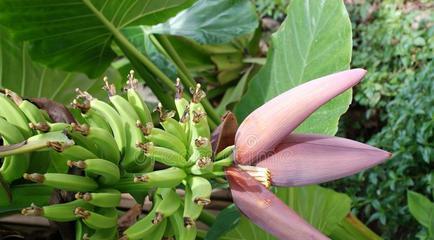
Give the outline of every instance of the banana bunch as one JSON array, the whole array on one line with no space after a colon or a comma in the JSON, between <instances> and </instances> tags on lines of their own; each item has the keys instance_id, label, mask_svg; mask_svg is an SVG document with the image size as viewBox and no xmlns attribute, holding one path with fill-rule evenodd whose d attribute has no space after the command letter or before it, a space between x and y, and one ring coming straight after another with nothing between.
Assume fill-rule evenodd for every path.
<instances>
[{"instance_id":1,"label":"banana bunch","mask_svg":"<svg viewBox=\"0 0 434 240\"><path fill-rule=\"evenodd\" d=\"M78 122L66 123L53 122L46 112L9 90L4 90L0 97L0 134L3 144L0 148L0 156L3 160L0 170L0 213L4 209L22 209L21 213L28 216L41 216L53 221L64 222L76 221L76 239L171 239L191 240L196 238L196 222L205 206L211 203L212 182L221 176L225 167L232 164L231 156L234 149L230 147L214 155L210 140L211 134L206 114L200 102L206 95L199 84L190 90L192 98L183 97L183 88L177 80L176 111L167 111L159 104L156 109L159 119L159 124L154 125L151 113L138 92L138 83L132 70L128 76L126 92L124 95L117 94L116 87L105 79L105 89L109 95L109 103L95 98L88 93L77 89L77 96L71 106L78 110L75 117ZM118 232L117 223L120 212L117 208L120 202L122 193L129 193L141 204L147 195L152 199L153 206L149 213L122 232ZM49 205L48 200L53 188L74 193L76 199L69 202ZM162 164L165 168L154 170L155 162ZM177 192L177 189L185 192L183 199ZM38 193L33 189L41 189ZM73 172L82 174L69 174Z\"/></svg>"}]
</instances>

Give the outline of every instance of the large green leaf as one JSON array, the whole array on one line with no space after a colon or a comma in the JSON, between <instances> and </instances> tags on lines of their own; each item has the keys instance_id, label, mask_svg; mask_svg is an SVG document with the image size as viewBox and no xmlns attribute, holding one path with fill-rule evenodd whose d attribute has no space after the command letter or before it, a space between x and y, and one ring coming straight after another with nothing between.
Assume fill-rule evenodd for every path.
<instances>
[{"instance_id":1,"label":"large green leaf","mask_svg":"<svg viewBox=\"0 0 434 240\"><path fill-rule=\"evenodd\" d=\"M276 195L285 202L301 216L311 224L326 235L331 233L350 211L351 204L351 200L347 195L315 185L306 187L288 188L277 188L275 191ZM253 240L276 239L252 223L244 217L242 217L239 224L221 239L244 239Z\"/></svg>"},{"instance_id":2,"label":"large green leaf","mask_svg":"<svg viewBox=\"0 0 434 240\"><path fill-rule=\"evenodd\" d=\"M108 0L31 0L0 0L0 23L10 28L17 39L31 41L30 54L33 59L51 67L55 67L63 70L83 72L92 77L97 77L106 70L116 55L111 48L112 34L119 34L119 30L127 26L143 23L149 14L156 23L157 13L167 10L174 15L173 9L184 4L188 0L130 0L126 1ZM161 14L162 20L167 18L168 14Z\"/></svg>"},{"instance_id":3,"label":"large green leaf","mask_svg":"<svg viewBox=\"0 0 434 240\"><path fill-rule=\"evenodd\" d=\"M258 21L253 4L248 0L221 0L217 1L213 0L199 0L191 7L179 13L174 17L165 22L152 27L152 32L155 33L181 36L193 39L202 44L217 44L229 42L234 38L254 31L258 25Z\"/></svg>"},{"instance_id":4,"label":"large green leaf","mask_svg":"<svg viewBox=\"0 0 434 240\"><path fill-rule=\"evenodd\" d=\"M335 72L349 68L352 44L351 24L343 1L307 0L305 1L291 1L286 19L277 33L272 36L272 46L268 56L266 64L252 80L245 95L237 106L235 112L240 121L256 108L275 96L309 80ZM303 132L333 134L337 131L338 118L346 111L351 100L351 93L348 91L319 109L300 126L296 131Z\"/></svg>"},{"instance_id":5,"label":"large green leaf","mask_svg":"<svg viewBox=\"0 0 434 240\"><path fill-rule=\"evenodd\" d=\"M85 74L77 73L65 72L48 68L32 61L27 51L28 45L22 42L16 42L11 39L10 35L6 32L4 28L0 27L0 87L10 89L25 97L46 97L59 102L65 103L70 103L75 94L74 90L78 87L89 92L95 96L100 97L108 95L102 89L103 82L92 79L88 79ZM116 71L110 68L106 73L110 80L119 85L120 78Z\"/></svg>"},{"instance_id":6,"label":"large green leaf","mask_svg":"<svg viewBox=\"0 0 434 240\"><path fill-rule=\"evenodd\" d=\"M434 203L433 203L426 197L421 194L412 191L408 191L407 197L409 210L413 217L422 225L427 228L432 228L433 232L434 230Z\"/></svg>"}]
</instances>

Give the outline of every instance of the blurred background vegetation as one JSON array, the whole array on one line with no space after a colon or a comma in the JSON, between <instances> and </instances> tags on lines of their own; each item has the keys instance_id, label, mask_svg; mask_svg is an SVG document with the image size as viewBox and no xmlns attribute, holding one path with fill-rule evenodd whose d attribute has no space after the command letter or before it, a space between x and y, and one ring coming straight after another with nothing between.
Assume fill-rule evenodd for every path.
<instances>
[{"instance_id":1,"label":"blurred background vegetation","mask_svg":"<svg viewBox=\"0 0 434 240\"><path fill-rule=\"evenodd\" d=\"M432 62L434 41L434 28L433 23L434 5L433 1L399 1L347 0L346 3L353 26L353 52L352 67L368 68L368 75L354 90L354 100L350 109L342 119L339 135L374 145L394 153L393 158L382 166L354 176L326 185L340 191L345 192L353 198L354 207L353 212L375 231L386 239L414 239L416 235L421 239L425 238L425 231L410 214L407 204L406 194L409 189L418 192L433 200L434 194L434 139L433 135L434 119L434 66ZM261 18L264 31L273 32L284 18L285 9L289 5L289 0L255 0ZM267 42L264 42L262 49L266 49Z\"/></svg>"}]
</instances>

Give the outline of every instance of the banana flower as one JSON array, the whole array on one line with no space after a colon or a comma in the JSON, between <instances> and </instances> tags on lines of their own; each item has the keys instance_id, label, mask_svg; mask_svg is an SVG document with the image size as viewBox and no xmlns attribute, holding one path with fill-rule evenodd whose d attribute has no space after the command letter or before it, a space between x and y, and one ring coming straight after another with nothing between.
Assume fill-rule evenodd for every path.
<instances>
[{"instance_id":1,"label":"banana flower","mask_svg":"<svg viewBox=\"0 0 434 240\"><path fill-rule=\"evenodd\" d=\"M311 239L329 239L309 224L272 193L268 188L272 186L299 186L322 183L351 175L381 163L390 157L390 153L374 147L344 138L312 134L303 134L291 133L316 110L330 100L358 83L367 72L362 69L353 69L332 74L302 84L272 99L251 113L241 124L236 132L234 156L234 165L226 168L225 173L229 183L234 202L243 214L260 227L280 239L306 240Z\"/></svg>"}]
</instances>

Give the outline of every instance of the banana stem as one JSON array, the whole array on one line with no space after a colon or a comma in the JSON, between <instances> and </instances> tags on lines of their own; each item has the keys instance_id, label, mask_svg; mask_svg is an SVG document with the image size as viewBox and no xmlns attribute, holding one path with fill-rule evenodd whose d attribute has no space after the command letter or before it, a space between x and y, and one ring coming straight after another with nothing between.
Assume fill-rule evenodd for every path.
<instances>
[{"instance_id":1,"label":"banana stem","mask_svg":"<svg viewBox=\"0 0 434 240\"><path fill-rule=\"evenodd\" d=\"M167 53L171 58L174 62L178 70L179 75L181 80L183 84L189 88L195 88L195 82L188 69L179 55L165 35L154 35L158 40L162 47L163 46ZM214 109L206 97L201 102L206 111L214 123L217 124L221 121L217 113Z\"/></svg>"},{"instance_id":2,"label":"banana stem","mask_svg":"<svg viewBox=\"0 0 434 240\"><path fill-rule=\"evenodd\" d=\"M216 216L215 216L207 211L205 210L203 210L198 218L198 220L199 220L210 227L214 224L216 220Z\"/></svg>"},{"instance_id":3,"label":"banana stem","mask_svg":"<svg viewBox=\"0 0 434 240\"><path fill-rule=\"evenodd\" d=\"M126 56L131 60L130 56L136 61L131 61L131 62L142 77L143 71L140 70L141 66L136 62L138 61L142 64L153 74L163 82L171 91L175 92L176 90L175 86L173 81L171 80L156 66L143 54L139 51L138 51L134 45L130 43L126 37L109 21L106 18L91 2L90 0L82 0L83 2L95 15L113 35L117 43ZM150 81L146 80L148 84L159 99L166 106L173 108L175 106L167 103L167 97L163 97L164 95L162 89L154 81Z\"/></svg>"}]
</instances>

